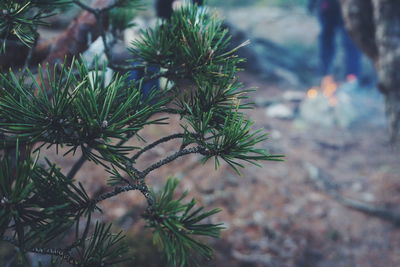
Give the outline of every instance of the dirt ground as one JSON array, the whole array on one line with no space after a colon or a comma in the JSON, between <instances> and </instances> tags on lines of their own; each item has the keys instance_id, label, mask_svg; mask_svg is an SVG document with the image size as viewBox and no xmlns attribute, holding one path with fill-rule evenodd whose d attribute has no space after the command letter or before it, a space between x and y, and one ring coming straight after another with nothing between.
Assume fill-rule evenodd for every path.
<instances>
[{"instance_id":1,"label":"dirt ground","mask_svg":"<svg viewBox=\"0 0 400 267\"><path fill-rule=\"evenodd\" d=\"M345 207L317 188L310 178L312 170L319 170L318 174L338 183L343 195L374 205L378 205L400 213L400 149L392 147L388 142L387 130L384 125L377 125L367 119L356 127L346 128L306 125L301 127L292 119L283 120L266 116L265 107L259 107L247 113L255 122L254 129L265 129L270 135L270 139L260 145L273 153L286 155L286 162L264 162L261 167L247 165L240 177L224 164L216 171L212 161L202 165L199 156L193 155L180 159L151 173L146 179L157 190L170 175L181 179L180 191L189 190L189 195L194 197L209 209L222 208L222 212L213 217L214 222L224 222L226 229L219 240L207 240L216 250L215 258L203 265L219 267L244 266L319 266L323 267L358 266L367 267L400 266L400 229L393 224ZM144 207L144 199L135 192L128 192L101 204L104 213L97 216L104 221L116 221L133 240L144 231L140 213ZM318 30L313 23L306 34L297 28L292 27L299 19L288 25L281 21L282 15L277 11L260 23L258 19L250 20L252 24L243 28L257 35L265 34L277 42L291 42L286 35L275 35L280 31L275 29L266 30L265 25L281 25L283 29L293 29L287 35L295 34L313 44ZM279 99L285 92L293 90L305 92L307 88L291 88L281 85L273 85L247 73L240 75L246 87L258 87L252 98ZM109 190L106 184L106 174L102 168L91 163L86 163L76 177L92 195ZM169 126L149 126L141 134L150 142L166 135L179 132L179 117L171 117ZM164 157L176 149L177 143L171 142L153 150L140 160L139 169ZM58 161L66 172L72 166L76 158L60 158L51 150L42 154ZM142 249L134 247L133 255L141 260ZM151 264L149 258L143 258L147 266L160 266L158 260ZM239 14L233 14L234 20L240 20ZM300 12L297 16L306 16Z\"/></svg>"},{"instance_id":2,"label":"dirt ground","mask_svg":"<svg viewBox=\"0 0 400 267\"><path fill-rule=\"evenodd\" d=\"M339 185L344 195L370 204L387 207L395 212L400 202L400 151L389 144L386 127L368 122L356 128L320 127L316 126L298 127L294 120L284 120L267 117L264 108L259 107L247 113L255 122L254 129L264 128L270 135L270 139L261 145L272 153L285 154L286 162L264 162L261 168L249 165L242 171L242 176L238 176L225 164L215 171L213 161L202 165L199 156L190 156L180 159L150 174L147 181L155 188L159 188L168 176L181 178L180 190L186 190L209 209L219 207L224 210L212 219L216 222L223 222L226 228L220 240L209 240L216 250L216 258L205 265L210 266L394 266L400 266L400 230L391 223L361 213L345 207L317 188L310 179L310 166ZM103 204L102 220L118 221L131 237L141 232L143 225L140 221L140 212L143 208L143 199L136 192L129 192ZM101 168L87 162L77 177L93 194L107 190L104 173ZM293 88L269 85L249 74L242 74L242 80L247 88L255 86L259 88L253 97L275 99ZM151 126L143 131L142 135L150 141L179 131L178 117L172 117L169 126ZM171 153L178 144L172 142L153 150L141 159L138 166L143 167ZM73 164L72 159L65 159L60 162L67 170ZM54 152L48 151L47 155L54 158Z\"/></svg>"}]
</instances>

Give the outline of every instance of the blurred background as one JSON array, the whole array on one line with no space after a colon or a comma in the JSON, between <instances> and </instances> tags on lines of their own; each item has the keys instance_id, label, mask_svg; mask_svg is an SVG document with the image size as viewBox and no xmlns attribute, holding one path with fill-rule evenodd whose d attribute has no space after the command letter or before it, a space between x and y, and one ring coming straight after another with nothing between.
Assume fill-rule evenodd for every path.
<instances>
[{"instance_id":1,"label":"blurred background","mask_svg":"<svg viewBox=\"0 0 400 267\"><path fill-rule=\"evenodd\" d=\"M226 229L219 240L209 240L216 251L215 258L202 266L400 266L400 232L393 213L399 212L400 194L400 150L390 144L384 110L384 101L376 86L376 76L372 64L364 55L360 56L360 72L350 74L346 69L347 52L340 33L335 35L333 46L337 47L327 71L321 71L321 33L323 25L317 9L310 9L308 0L208 0L206 7L224 20L232 35L233 44L238 45L249 39L252 44L240 50L240 56L247 58L240 76L245 88L258 88L250 97L257 107L246 112L256 122L253 128L267 130L270 139L261 145L272 153L286 154L286 161L279 163L264 163L261 168L247 165L240 177L226 165L215 171L213 162L202 165L196 155L175 161L149 175L149 183L157 189L169 175L181 179L181 191L186 190L209 209L220 207L224 210L214 217L215 222L224 222ZM133 191L101 204L104 213L100 217L107 221L114 221L127 232L132 249L131 254L137 266L163 266L164 262L151 244L150 233L144 231L140 215L145 207L144 199ZM94 163L86 163L77 177L92 194L99 194L107 189L105 175ZM122 33L126 46L138 35L138 29L155 24L154 3L148 3L146 10L139 12L135 20L137 26ZM53 27L41 29L41 35L50 38L60 33L77 14L78 10L71 10L66 14L51 18ZM170 126L163 128L149 126L142 134L147 140L154 140L170 133L173 127L179 128L179 119L172 117ZM171 142L143 157L140 164L160 158L177 145ZM52 150L48 150L46 156L59 159L59 163L68 170L73 164L74 158L61 158ZM11 252L5 246L1 253L5 259Z\"/></svg>"}]
</instances>

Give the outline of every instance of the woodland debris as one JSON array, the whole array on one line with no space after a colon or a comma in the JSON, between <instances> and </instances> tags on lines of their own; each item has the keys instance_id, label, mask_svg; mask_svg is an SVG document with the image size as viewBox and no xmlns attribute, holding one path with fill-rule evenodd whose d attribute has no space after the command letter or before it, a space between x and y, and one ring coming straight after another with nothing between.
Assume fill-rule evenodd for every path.
<instances>
[{"instance_id":1,"label":"woodland debris","mask_svg":"<svg viewBox=\"0 0 400 267\"><path fill-rule=\"evenodd\" d=\"M267 266L272 266L274 262L270 254L245 254L237 250L235 250L232 252L232 256L238 260L242 261L242 262L254 264L256 263L259 264L263 264Z\"/></svg>"},{"instance_id":2,"label":"woodland debris","mask_svg":"<svg viewBox=\"0 0 400 267\"><path fill-rule=\"evenodd\" d=\"M310 163L306 162L304 165L307 170L309 174L309 179L313 182L317 189L322 191L326 194L333 198L339 203L349 208L371 216L376 217L389 222L397 226L400 226L400 214L395 213L387 208L379 206L375 206L361 201L343 196L339 189L341 189L340 185L334 182L332 177L321 169L317 167Z\"/></svg>"}]
</instances>

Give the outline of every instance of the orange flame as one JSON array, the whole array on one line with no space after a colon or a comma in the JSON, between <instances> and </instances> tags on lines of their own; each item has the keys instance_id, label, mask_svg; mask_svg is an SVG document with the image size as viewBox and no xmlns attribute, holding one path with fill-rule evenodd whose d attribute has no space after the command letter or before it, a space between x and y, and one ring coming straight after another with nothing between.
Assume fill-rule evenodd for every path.
<instances>
[{"instance_id":1,"label":"orange flame","mask_svg":"<svg viewBox=\"0 0 400 267\"><path fill-rule=\"evenodd\" d=\"M328 102L330 106L336 106L338 102L338 99L337 99L335 94L338 87L338 85L334 80L332 76L327 76L323 78L321 83L321 87L314 87L310 88L307 92L307 97L311 99L315 98L319 95L319 91L321 91L322 95L327 98Z\"/></svg>"},{"instance_id":2,"label":"orange flame","mask_svg":"<svg viewBox=\"0 0 400 267\"><path fill-rule=\"evenodd\" d=\"M310 88L307 92L308 99L309 98L314 98L318 96L318 87L314 87Z\"/></svg>"}]
</instances>

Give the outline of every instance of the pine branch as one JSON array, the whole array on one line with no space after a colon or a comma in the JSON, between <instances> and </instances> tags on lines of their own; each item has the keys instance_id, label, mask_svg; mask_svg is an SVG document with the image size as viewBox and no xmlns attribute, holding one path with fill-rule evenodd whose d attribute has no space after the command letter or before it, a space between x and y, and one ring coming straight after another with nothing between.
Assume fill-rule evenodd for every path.
<instances>
[{"instance_id":1,"label":"pine branch","mask_svg":"<svg viewBox=\"0 0 400 267\"><path fill-rule=\"evenodd\" d=\"M120 0L115 0L113 4L110 4L110 5L106 7L101 9L101 12L107 12L117 7L119 7L119 5L120 5L122 1Z\"/></svg>"},{"instance_id":2,"label":"pine branch","mask_svg":"<svg viewBox=\"0 0 400 267\"><path fill-rule=\"evenodd\" d=\"M78 0L74 0L74 1L71 2L75 4L76 4L76 5L85 10L89 12L90 13L95 14L93 15L99 14L101 9L95 8L90 7L90 6L85 4Z\"/></svg>"},{"instance_id":3,"label":"pine branch","mask_svg":"<svg viewBox=\"0 0 400 267\"><path fill-rule=\"evenodd\" d=\"M131 161L133 162L137 160L143 153L153 148L162 143L167 142L171 140L184 137L184 134L182 133L177 133L179 134L175 134L164 137L150 144L142 149L133 156L131 157Z\"/></svg>"},{"instance_id":4,"label":"pine branch","mask_svg":"<svg viewBox=\"0 0 400 267\"><path fill-rule=\"evenodd\" d=\"M114 8L118 7L121 3L123 1L119 0L114 0L114 3L108 5L108 6L101 8L93 8L89 6L78 0L73 0L72 2L80 7L85 10L95 15L107 12Z\"/></svg>"},{"instance_id":5,"label":"pine branch","mask_svg":"<svg viewBox=\"0 0 400 267\"><path fill-rule=\"evenodd\" d=\"M46 255L56 256L61 258L67 262L68 263L74 266L80 266L77 260L69 254L69 252L63 249L45 248L30 248L29 251L30 252ZM13 238L4 236L2 240L11 244L17 247L19 247L18 242L14 239Z\"/></svg>"},{"instance_id":6,"label":"pine branch","mask_svg":"<svg viewBox=\"0 0 400 267\"><path fill-rule=\"evenodd\" d=\"M131 158L131 162L135 161L145 152L149 150L162 143L167 142L173 139L181 138L185 137L183 133L179 134L174 134L160 139L151 144L150 144L142 149L133 156ZM83 154L79 159L73 166L70 170L67 175L68 178L73 179L74 177L83 165L87 160L87 159ZM117 146L123 145L125 143L124 139L117 144ZM137 174L141 172L135 169L134 170Z\"/></svg>"},{"instance_id":7,"label":"pine branch","mask_svg":"<svg viewBox=\"0 0 400 267\"><path fill-rule=\"evenodd\" d=\"M96 0L91 7L82 0L65 0L85 10L80 17L57 41L58 46L45 61L51 64L60 60L59 56L67 56L66 63L53 69L40 68L38 82L27 70L34 82L28 86L24 79L13 73L0 75L0 88L7 88L1 92L0 111L1 115L0 134L7 136L7 144L27 142L31 144L41 141L43 145L67 146L69 150L64 155L82 149L82 155L69 171L67 178L55 164L49 164L50 168L33 168L30 162L24 160L25 171L16 176L16 183L10 183L11 164L5 161L0 189L6 188L7 199L23 200L25 205L17 215L8 210L6 216L1 215L0 224L8 226L12 221L16 240L29 248L28 241L37 239L45 244L58 237L76 222L76 239L79 239L79 221L82 216L89 217L82 238L66 249L47 249L35 248L30 251L59 257L74 265L83 266L110 265L120 260L126 246L119 242L124 237L120 234L114 235L111 231L111 226L96 223L92 237L86 238L93 226L90 222L91 214L100 208L96 204L125 192L136 190L143 194L148 204L145 218L153 229L155 239L165 251L170 263L176 266L183 266L198 255L209 258L212 252L211 248L191 237L198 236L218 237L222 225L199 222L219 211L202 212L203 207L193 209L196 201L182 202L187 193L176 200L173 195L178 181L169 181L159 195L153 194L145 182L146 175L186 155L198 153L203 156L203 162L215 156L216 166L220 157L234 168L243 166L236 161L241 160L256 164L260 160L277 160L279 156L270 155L254 146L267 138L258 132L252 133L251 124L238 110L249 106L239 102L245 97L236 76L238 64L241 60L234 55L237 49L229 50L229 37L218 21L193 7L184 8L174 14L168 25L161 23L152 30L144 32L141 41L134 43L131 51L133 56L143 62L133 66L120 66L112 63L112 43L107 40L106 33L114 23L109 18L115 16L123 9L135 10L135 0ZM102 40L109 67L121 71L142 70L145 77L128 83L124 76L116 75L107 86L101 68L89 69L83 61L67 67L73 56L87 49L89 35ZM163 137L139 149L124 144L146 126L152 124L163 124L163 119L151 119L152 115L162 113L179 114L184 132ZM109 182L114 186L107 192L91 198L80 183L76 185L72 179L83 165L87 159L105 167L111 175ZM148 165L142 171L132 166L138 158L158 145L179 138L183 139L178 151ZM153 93L147 99L140 85L164 77L174 82L174 89ZM166 108L173 98L176 109ZM75 41L77 47L70 52L67 48ZM152 71L149 66L158 66L159 71ZM121 177L120 171L127 173L127 178ZM38 88L36 93L32 93L32 88Z\"/></svg>"},{"instance_id":8,"label":"pine branch","mask_svg":"<svg viewBox=\"0 0 400 267\"><path fill-rule=\"evenodd\" d=\"M100 202L113 197L121 193L130 191L134 190L138 190L144 195L148 202L149 206L151 206L152 202L150 198L150 192L146 184L142 182L141 183L119 187L115 187L113 191L102 194L91 201L91 203L96 204Z\"/></svg>"},{"instance_id":9,"label":"pine branch","mask_svg":"<svg viewBox=\"0 0 400 267\"><path fill-rule=\"evenodd\" d=\"M199 146L195 147L181 150L163 159L152 165L140 173L140 178L144 178L151 172L161 167L162 166L167 164L173 161L182 156L190 154L199 153L203 155L207 155L211 154L203 147Z\"/></svg>"}]
</instances>

